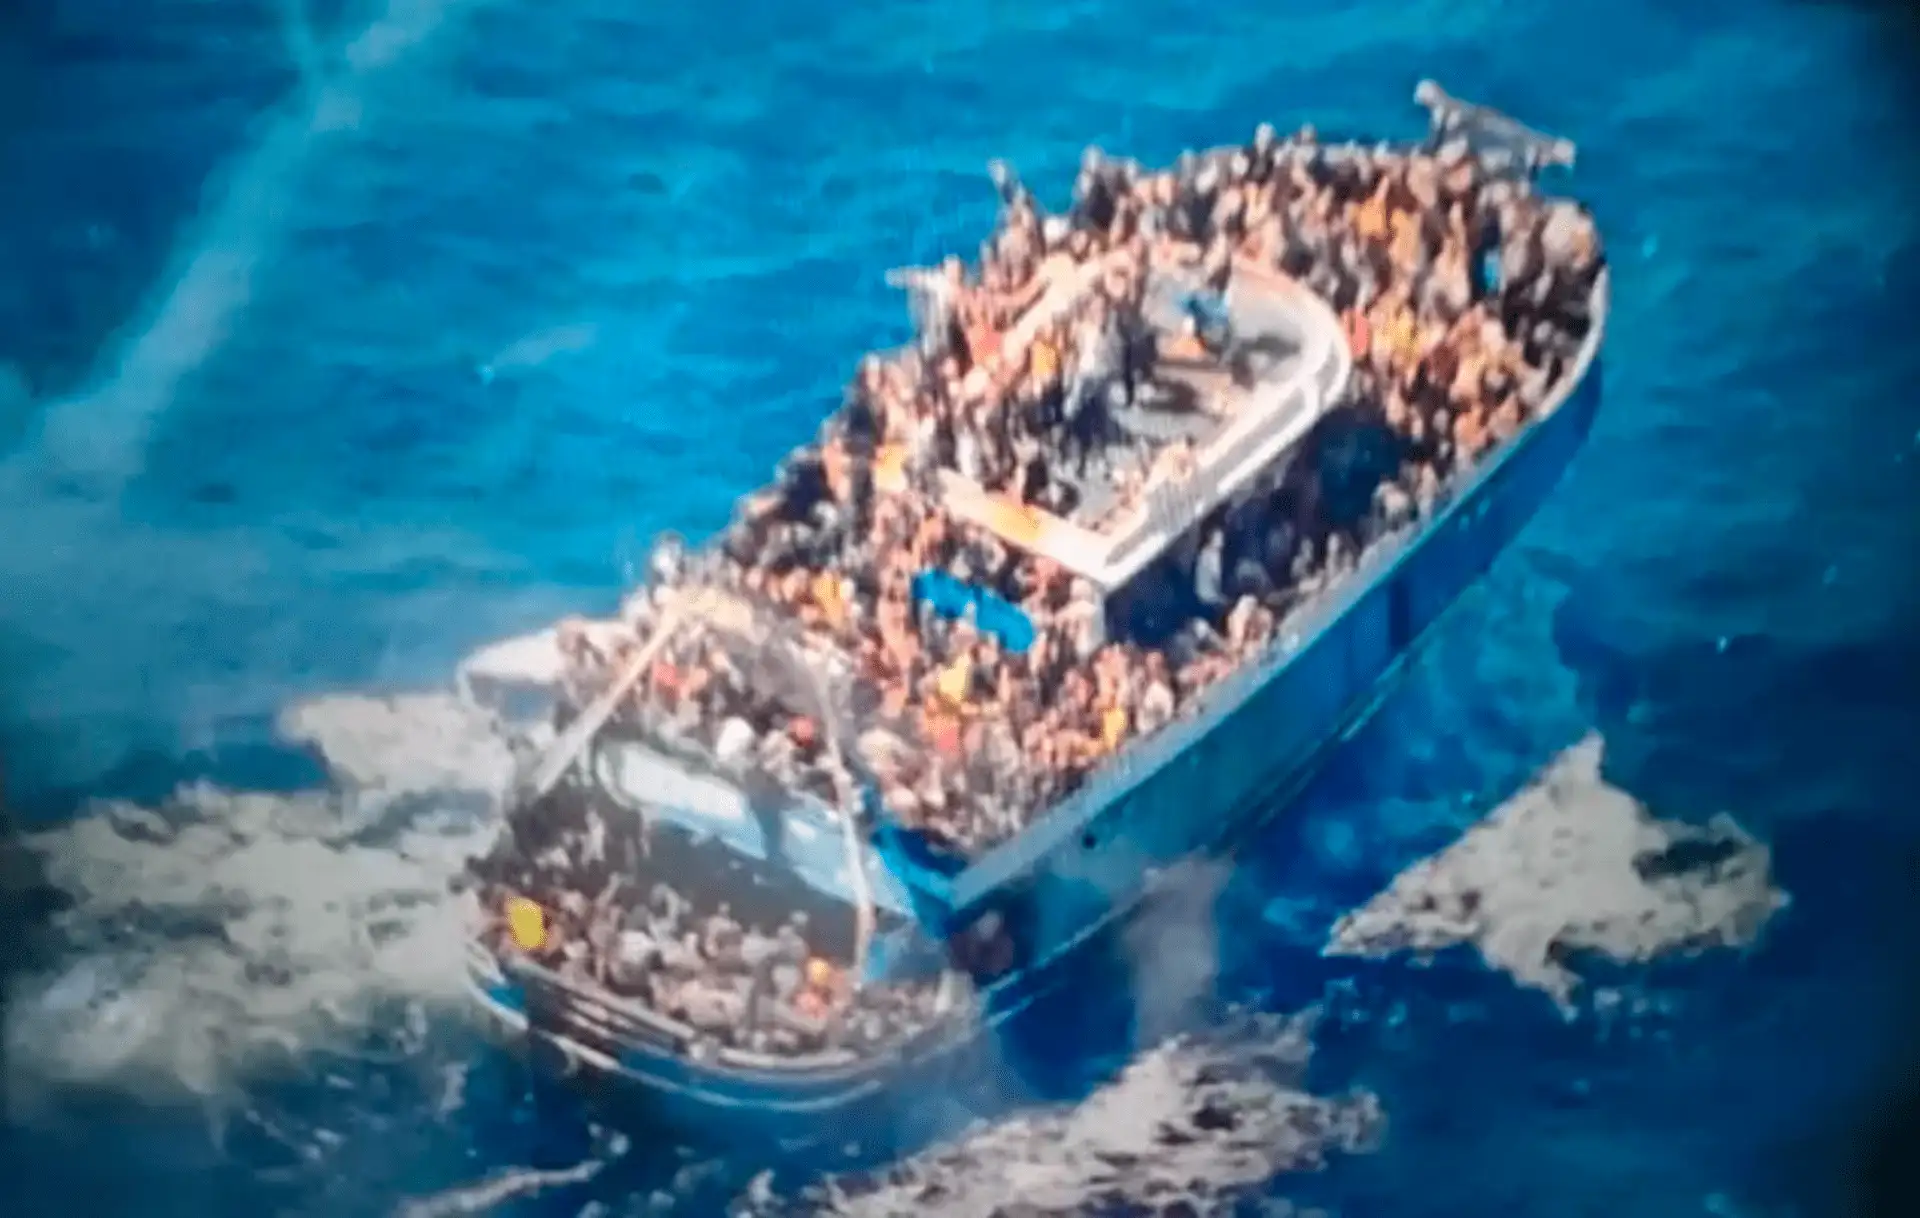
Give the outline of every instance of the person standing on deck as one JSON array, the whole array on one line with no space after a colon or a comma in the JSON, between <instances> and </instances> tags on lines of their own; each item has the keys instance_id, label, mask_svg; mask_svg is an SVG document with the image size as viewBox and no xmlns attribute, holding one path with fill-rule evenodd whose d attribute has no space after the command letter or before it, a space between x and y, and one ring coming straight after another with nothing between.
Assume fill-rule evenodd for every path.
<instances>
[{"instance_id":1,"label":"person standing on deck","mask_svg":"<svg viewBox=\"0 0 1920 1218\"><path fill-rule=\"evenodd\" d=\"M1116 391L1125 392L1124 364L1126 357L1123 338L1116 318L1101 315L1103 309L1083 321L1074 345L1074 366L1063 409L1066 447L1077 473L1084 476L1090 458L1109 427L1108 401Z\"/></svg>"},{"instance_id":2,"label":"person standing on deck","mask_svg":"<svg viewBox=\"0 0 1920 1218\"><path fill-rule=\"evenodd\" d=\"M1112 226L1116 215L1118 202L1113 173L1100 149L1089 147L1083 155L1081 169L1076 181L1073 194L1074 201L1070 214L1075 227L1101 233L1107 232Z\"/></svg>"},{"instance_id":3,"label":"person standing on deck","mask_svg":"<svg viewBox=\"0 0 1920 1218\"><path fill-rule=\"evenodd\" d=\"M1194 563L1193 590L1195 598L1208 614L1217 614L1226 607L1225 586L1225 532L1220 522L1216 520L1202 527Z\"/></svg>"}]
</instances>

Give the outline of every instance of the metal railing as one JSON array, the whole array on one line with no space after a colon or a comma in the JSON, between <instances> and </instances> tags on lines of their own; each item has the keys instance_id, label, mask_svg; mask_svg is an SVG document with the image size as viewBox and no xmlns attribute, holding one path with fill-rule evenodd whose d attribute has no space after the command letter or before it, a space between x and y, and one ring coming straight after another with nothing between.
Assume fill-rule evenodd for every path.
<instances>
[{"instance_id":1,"label":"metal railing","mask_svg":"<svg viewBox=\"0 0 1920 1218\"><path fill-rule=\"evenodd\" d=\"M1277 444L1283 448L1298 438L1300 419L1316 420L1341 392L1352 363L1342 344L1331 336L1320 334L1314 365L1275 390L1281 401L1270 409L1252 409L1213 442L1198 471L1190 477L1154 488L1146 497L1143 524L1114 546L1106 558L1117 579L1132 566L1128 560L1158 539L1175 536L1192 525L1197 514L1228 496L1247 475L1244 465L1263 446Z\"/></svg>"},{"instance_id":2,"label":"metal railing","mask_svg":"<svg viewBox=\"0 0 1920 1218\"><path fill-rule=\"evenodd\" d=\"M1436 148L1452 140L1464 140L1469 149L1494 171L1518 171L1530 177L1546 166L1573 167L1578 151L1573 141L1539 132L1490 107L1465 102L1448 94L1437 82L1426 78L1417 85L1414 100L1430 112L1430 145Z\"/></svg>"}]
</instances>

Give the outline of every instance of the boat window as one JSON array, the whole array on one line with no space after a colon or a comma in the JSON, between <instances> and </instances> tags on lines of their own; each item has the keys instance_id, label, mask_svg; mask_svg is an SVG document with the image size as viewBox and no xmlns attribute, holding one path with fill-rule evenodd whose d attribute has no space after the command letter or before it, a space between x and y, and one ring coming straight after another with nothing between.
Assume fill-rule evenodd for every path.
<instances>
[{"instance_id":1,"label":"boat window","mask_svg":"<svg viewBox=\"0 0 1920 1218\"><path fill-rule=\"evenodd\" d=\"M1162 648L1198 623L1217 624L1223 614L1231 585L1230 574L1244 547L1241 538L1247 509L1236 507L1216 509L1197 522L1107 599L1107 622L1110 638L1150 648Z\"/></svg>"},{"instance_id":2,"label":"boat window","mask_svg":"<svg viewBox=\"0 0 1920 1218\"><path fill-rule=\"evenodd\" d=\"M1195 562L1182 560L1184 556L1170 553L1149 565L1124 588L1111 598L1108 605L1109 636L1118 641L1135 643L1144 647L1160 647L1192 621L1207 616L1209 608L1198 595Z\"/></svg>"}]
</instances>

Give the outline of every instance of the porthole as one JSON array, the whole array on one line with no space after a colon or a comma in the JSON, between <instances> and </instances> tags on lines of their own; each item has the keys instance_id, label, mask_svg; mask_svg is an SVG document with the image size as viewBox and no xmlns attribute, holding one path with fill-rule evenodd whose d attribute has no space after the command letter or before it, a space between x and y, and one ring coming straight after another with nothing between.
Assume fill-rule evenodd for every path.
<instances>
[{"instance_id":1,"label":"porthole","mask_svg":"<svg viewBox=\"0 0 1920 1218\"><path fill-rule=\"evenodd\" d=\"M1096 849L1098 845L1098 836L1090 830L1082 834L1081 841L1081 845L1084 850L1090 851Z\"/></svg>"}]
</instances>

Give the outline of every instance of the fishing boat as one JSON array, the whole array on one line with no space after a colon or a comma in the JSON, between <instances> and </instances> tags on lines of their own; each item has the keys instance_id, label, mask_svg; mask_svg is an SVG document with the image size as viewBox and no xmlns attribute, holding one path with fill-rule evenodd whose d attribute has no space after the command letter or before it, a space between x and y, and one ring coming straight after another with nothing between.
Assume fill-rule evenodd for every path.
<instances>
[{"instance_id":1,"label":"fishing boat","mask_svg":"<svg viewBox=\"0 0 1920 1218\"><path fill-rule=\"evenodd\" d=\"M472 994L505 1037L589 1094L698 1137L897 1145L925 1128L928 1097L958 1095L988 1061L1004 1064L1009 1031L1054 1000L1082 962L1169 888L1189 860L1228 853L1286 806L1335 746L1367 719L1445 614L1532 517L1582 445L1596 414L1609 286L1596 251L1570 310L1578 322L1520 422L1460 458L1426 500L1368 533L1359 553L1305 591L1291 590L1254 644L1225 648L1220 598L1167 595L1205 582L1206 530L1320 478L1369 366L1394 367L1366 336L1353 302L1330 299L1302 260L1237 256L1228 268L1154 263L1137 292L1140 316L1162 336L1155 376L1208 405L1140 421L1136 431L1181 452L1179 470L1128 495L1097 486L1046 504L990 487L961 460L907 475L882 443L870 463L874 497L896 497L1023 560L1042 559L1073 590L1059 610L1093 635L1087 664L1112 653L1148 666L1198 636L1217 673L1183 685L1179 709L1143 729L1141 712L1068 781L1038 786L1040 803L977 833L944 832L921 801L905 812L885 753L927 748L863 687L862 671L886 653L831 611L798 614L760 587L684 573L721 562L670 550L639 627L600 623L573 639L609 632L599 687L570 690L559 669L520 682L559 704L557 736L529 768L507 822L523 863L476 865L481 900L469 953ZM784 980L741 981L748 1011L803 1001L817 964L824 980L812 1014L829 1035L732 1035L723 1025L759 1019L729 1007L715 1024L690 989L668 999L652 974L616 985L613 940L634 935L642 973L706 952L740 957L737 933L715 946L636 913L592 931L589 901L634 877L726 926L804 926ZM1415 94L1431 120L1426 139L1399 145L1328 145L1309 134L1201 155L1230 174L1251 163L1307 165L1299 180L1340 183L1342 158L1426 157L1522 199L1543 198L1540 175L1573 166L1574 148L1424 82ZM664 716L636 712L670 647L694 634L722 666L787 709L817 766L797 780L739 760L744 744L693 740ZM910 597L922 630L966 628L967 645L1022 674L1048 626L974 570L917 572ZM1031 370L1032 351L1107 270L1096 248L1061 264L962 379L988 381L1009 361ZM504 657L552 647L520 640L479 658L461 678L476 699L525 702ZM1514 332L1512 268L1494 234L1473 306ZM927 332L951 321L951 268L901 274ZM585 852L594 878L571 897L532 877L567 872Z\"/></svg>"}]
</instances>

